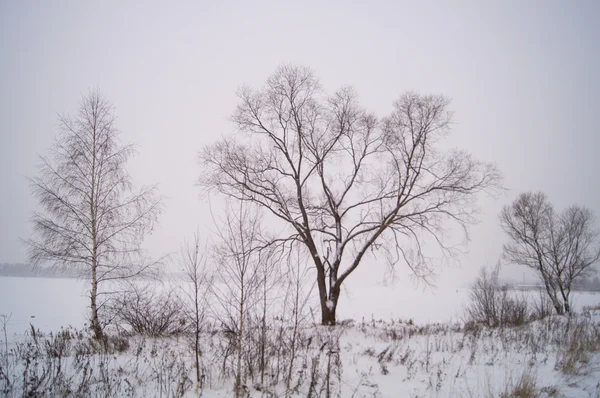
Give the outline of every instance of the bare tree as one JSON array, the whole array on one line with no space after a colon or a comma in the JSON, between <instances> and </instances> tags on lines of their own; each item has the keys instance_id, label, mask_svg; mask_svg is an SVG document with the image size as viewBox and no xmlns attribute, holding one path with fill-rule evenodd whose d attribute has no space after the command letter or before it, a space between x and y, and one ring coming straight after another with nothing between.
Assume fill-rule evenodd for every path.
<instances>
[{"instance_id":1,"label":"bare tree","mask_svg":"<svg viewBox=\"0 0 600 398\"><path fill-rule=\"evenodd\" d=\"M259 294L260 298L257 310L259 321L260 336L258 340L258 352L259 362L258 366L260 373L260 381L261 387L265 382L265 375L267 371L269 357L267 352L269 343L268 337L268 318L273 305L273 293L275 285L280 282L282 276L279 272L279 267L274 263L281 259L274 255L273 248L268 247L261 249L260 261L259 265L260 283Z\"/></svg>"},{"instance_id":2,"label":"bare tree","mask_svg":"<svg viewBox=\"0 0 600 398\"><path fill-rule=\"evenodd\" d=\"M260 217L254 206L246 201L240 201L237 208L228 205L225 216L218 228L218 236L219 242L214 248L216 270L215 281L213 285L213 296L220 307L215 312L228 332L234 339L236 356L235 373L235 396L240 397L244 391L242 382L244 378L243 359L247 351L245 344L247 332L246 327L251 311L260 300L261 283L264 277L260 267L262 243L258 240L261 235Z\"/></svg>"},{"instance_id":3,"label":"bare tree","mask_svg":"<svg viewBox=\"0 0 600 398\"><path fill-rule=\"evenodd\" d=\"M242 88L239 92L240 101L231 119L241 133L204 148L199 157L203 168L200 185L237 199L250 201L262 207L288 227L289 236L279 238L299 241L306 246L317 271L317 283L323 324L334 324L341 285L370 251L386 254L391 265L403 260L418 277L427 278L432 271L423 250L424 239L433 239L445 253L452 250L443 237L448 220L457 223L466 236L467 225L475 221L475 201L477 192L498 187L501 175L493 165L476 161L468 154L460 150L440 151L439 142L449 131L451 116L448 100L444 97L409 93L402 95L387 118L379 118L360 107L355 92L349 87L326 96L310 68L282 66L272 75L261 89Z\"/></svg>"},{"instance_id":4,"label":"bare tree","mask_svg":"<svg viewBox=\"0 0 600 398\"><path fill-rule=\"evenodd\" d=\"M181 258L180 265L186 279L187 285L183 290L187 300L187 305L188 318L192 320L193 324L192 329L197 388L202 389L202 380L200 368L200 358L201 352L200 341L200 337L208 304L208 290L213 280L212 275L209 274L207 266L207 247L201 248L200 237L198 231L194 235L193 241L185 243L181 253Z\"/></svg>"},{"instance_id":5,"label":"bare tree","mask_svg":"<svg viewBox=\"0 0 600 398\"><path fill-rule=\"evenodd\" d=\"M500 215L500 224L511 240L504 247L504 257L511 262L532 268L541 279L557 313L561 314L570 312L569 298L573 282L589 274L600 257L599 232L593 228L594 217L590 209L574 205L557 214L544 193L522 193L512 205L504 207Z\"/></svg>"},{"instance_id":6,"label":"bare tree","mask_svg":"<svg viewBox=\"0 0 600 398\"><path fill-rule=\"evenodd\" d=\"M308 315L307 311L315 284L308 284L309 274L305 262L303 262L298 249L290 251L287 263L288 269L287 273L286 294L284 302L284 311L291 315L289 322L292 328L288 343L289 348L288 371L285 377L286 392L285 393L286 398L291 396L293 392L291 386L293 372L299 346L299 340L300 328L307 324Z\"/></svg>"},{"instance_id":7,"label":"bare tree","mask_svg":"<svg viewBox=\"0 0 600 398\"><path fill-rule=\"evenodd\" d=\"M93 92L84 97L75 119L68 116L60 117L61 132L55 141L50 158L42 157L38 176L30 179L33 194L38 200L42 211L34 213L32 219L34 234L27 242L29 249L29 261L36 266L48 261L57 266L72 266L82 270L91 283L90 294L91 326L96 338L103 338L103 332L98 313L101 304L98 300L100 284L111 280L129 278L138 275L149 266L142 254L141 245L144 236L152 231L161 208L160 198L156 196L156 187L144 187L138 192L133 192L131 179L124 166L134 150L133 145L120 145L119 132L114 125L113 107L97 92Z\"/></svg>"}]
</instances>

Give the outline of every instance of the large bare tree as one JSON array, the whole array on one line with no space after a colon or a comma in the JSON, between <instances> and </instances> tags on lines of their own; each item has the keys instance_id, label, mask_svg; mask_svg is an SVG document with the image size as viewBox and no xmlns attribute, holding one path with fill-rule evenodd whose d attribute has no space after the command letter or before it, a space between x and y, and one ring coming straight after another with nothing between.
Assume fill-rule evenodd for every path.
<instances>
[{"instance_id":1,"label":"large bare tree","mask_svg":"<svg viewBox=\"0 0 600 398\"><path fill-rule=\"evenodd\" d=\"M260 89L242 88L239 92L239 102L232 119L240 133L206 147L200 152L200 162L203 168L200 184L233 198L252 201L289 227L289 236L279 238L297 240L305 246L315 266L323 324L335 324L340 287L371 250L386 254L391 264L403 260L417 276L425 278L432 271L423 250L424 239L432 238L444 252L451 248L443 241L448 219L458 224L466 234L466 226L475 221L475 200L477 192L498 187L500 175L494 165L477 161L464 151L456 150L441 151L440 141L449 131L451 116L448 100L441 96L406 93L396 101L389 116L380 119L362 108L352 88L343 88L330 95L325 94L311 70L305 67L281 66Z\"/></svg>"},{"instance_id":2,"label":"large bare tree","mask_svg":"<svg viewBox=\"0 0 600 398\"><path fill-rule=\"evenodd\" d=\"M500 224L511 240L504 247L504 257L510 262L527 266L535 270L543 283L557 313L561 314L570 312L569 296L574 282L590 274L593 270L593 265L600 259L600 247L599 234L593 224L594 220L593 213L589 209L575 205L566 208L562 213L558 214L543 192L533 193L522 193L510 206L505 206L500 214Z\"/></svg>"},{"instance_id":3,"label":"large bare tree","mask_svg":"<svg viewBox=\"0 0 600 398\"><path fill-rule=\"evenodd\" d=\"M81 102L77 115L73 118L66 116L60 117L61 132L56 139L50 157L41 157L39 175L30 179L33 195L38 199L41 210L32 216L33 236L26 241L29 248L29 261L35 265L48 262L58 266L73 266L81 270L91 283L89 295L91 314L90 318L91 328L96 338L103 338L102 325L99 318L99 285L110 280L133 277L147 268L149 264L142 255L141 244L144 236L152 230L161 209L161 203L154 187L144 187L138 192L133 192L131 179L124 166L134 150L133 145L120 145L119 132L114 125L113 107L97 92L90 92Z\"/></svg>"}]
</instances>

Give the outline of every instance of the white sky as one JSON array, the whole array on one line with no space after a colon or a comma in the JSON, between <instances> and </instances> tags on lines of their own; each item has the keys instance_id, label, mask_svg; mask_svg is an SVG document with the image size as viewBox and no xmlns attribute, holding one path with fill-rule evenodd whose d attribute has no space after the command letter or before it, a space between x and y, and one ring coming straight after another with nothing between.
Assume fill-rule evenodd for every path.
<instances>
[{"instance_id":1,"label":"white sky","mask_svg":"<svg viewBox=\"0 0 600 398\"><path fill-rule=\"evenodd\" d=\"M178 250L184 238L212 222L195 182L201 171L195 160L200 147L233 130L227 119L236 104L235 89L243 83L260 85L281 62L311 66L329 91L347 83L355 86L364 105L382 117L390 110L392 103L405 89L450 96L456 119L450 145L464 148L480 159L496 162L504 174L507 193L497 200L482 199L482 222L473 229L469 253L462 260L462 268L441 271L440 282L461 283L483 264L495 264L505 240L496 218L500 208L525 190L543 190L559 209L574 202L590 207L600 216L599 152L600 77L600 1L516 1L364 2L364 6L345 2L152 2L0 1L0 262L24 262L26 250L19 240L31 234L28 220L35 206L26 178L34 174L38 154L47 154L57 127L57 113L75 113L81 96L96 87L114 104L123 140L140 145L129 169L137 185L158 183L167 205L158 228L146 243L154 256ZM511 268L515 275L521 275L523 269ZM400 278L408 271L399 269Z\"/></svg>"}]
</instances>

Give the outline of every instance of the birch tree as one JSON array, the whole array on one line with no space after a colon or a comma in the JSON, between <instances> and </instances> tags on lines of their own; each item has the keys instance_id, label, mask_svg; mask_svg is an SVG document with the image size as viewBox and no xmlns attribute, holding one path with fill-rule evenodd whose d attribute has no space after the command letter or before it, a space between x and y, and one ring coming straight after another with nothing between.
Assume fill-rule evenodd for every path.
<instances>
[{"instance_id":1,"label":"birch tree","mask_svg":"<svg viewBox=\"0 0 600 398\"><path fill-rule=\"evenodd\" d=\"M194 235L192 242L186 241L181 251L180 268L184 275L185 281L183 292L186 298L186 312L187 318L191 320L192 324L193 341L195 369L196 377L196 386L197 390L201 389L203 383L200 366L201 347L200 338L208 304L208 291L213 282L213 278L208 269L207 261L208 255L206 254L208 251L206 244L202 249L199 232L197 231Z\"/></svg>"},{"instance_id":2,"label":"birch tree","mask_svg":"<svg viewBox=\"0 0 600 398\"><path fill-rule=\"evenodd\" d=\"M249 349L246 345L247 340L249 318L253 310L260 300L262 285L264 276L261 272L261 255L264 245L260 239L262 235L261 231L260 216L255 206L245 201L239 201L238 203L228 204L226 214L217 227L217 234L218 242L214 247L215 277L212 290L216 305L215 314L227 331L233 338L235 350L235 381L234 390L236 398L242 396L246 374L244 367L244 357L248 355Z\"/></svg>"},{"instance_id":3,"label":"birch tree","mask_svg":"<svg viewBox=\"0 0 600 398\"><path fill-rule=\"evenodd\" d=\"M114 124L113 107L97 92L90 92L82 101L75 117L66 116L60 117L60 133L57 137L49 157L40 157L39 174L30 180L33 195L38 200L40 211L34 213L32 218L33 236L27 240L29 261L36 266L44 263L80 269L90 281L90 326L96 338L103 339L103 328L99 317L100 301L100 286L108 281L133 277L140 274L151 265L145 258L141 249L143 238L153 230L161 209L161 202L154 186L144 187L137 191L133 191L131 179L126 169L126 162L133 155L134 149L132 145L122 145L119 140L119 133Z\"/></svg>"}]
</instances>

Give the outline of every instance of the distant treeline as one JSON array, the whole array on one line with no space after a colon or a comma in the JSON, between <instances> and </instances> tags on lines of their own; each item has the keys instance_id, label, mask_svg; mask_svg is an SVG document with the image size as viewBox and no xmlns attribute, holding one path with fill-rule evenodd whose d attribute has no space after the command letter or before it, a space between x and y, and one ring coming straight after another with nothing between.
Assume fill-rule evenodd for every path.
<instances>
[{"instance_id":1,"label":"distant treeline","mask_svg":"<svg viewBox=\"0 0 600 398\"><path fill-rule=\"evenodd\" d=\"M81 268L67 267L54 267L48 266L38 267L34 267L28 264L18 263L0 263L0 277L26 277L49 278L89 278L89 277L85 269ZM132 278L135 279L153 279L152 275L142 275ZM185 277L178 273L168 273L172 277L177 278L181 278Z\"/></svg>"},{"instance_id":2,"label":"distant treeline","mask_svg":"<svg viewBox=\"0 0 600 398\"><path fill-rule=\"evenodd\" d=\"M572 291L581 291L596 292L600 292L600 278L597 276L593 278L589 278L578 280L573 282ZM504 284L515 290L537 290L543 288L543 285L540 283L528 283L524 284L520 283L509 283Z\"/></svg>"},{"instance_id":3,"label":"distant treeline","mask_svg":"<svg viewBox=\"0 0 600 398\"><path fill-rule=\"evenodd\" d=\"M573 290L584 291L600 291L600 279L597 275L593 278L587 278L579 280L574 281L573 284Z\"/></svg>"},{"instance_id":4,"label":"distant treeline","mask_svg":"<svg viewBox=\"0 0 600 398\"><path fill-rule=\"evenodd\" d=\"M55 278L77 278L81 276L81 271L76 269L63 267L34 267L28 264L17 263L17 264L0 263L0 276L9 277L32 277Z\"/></svg>"}]
</instances>

